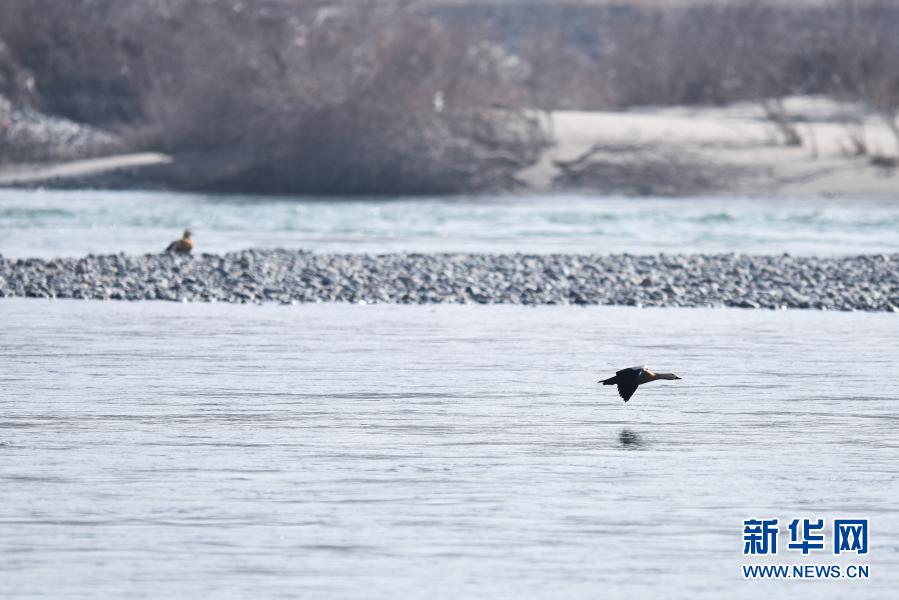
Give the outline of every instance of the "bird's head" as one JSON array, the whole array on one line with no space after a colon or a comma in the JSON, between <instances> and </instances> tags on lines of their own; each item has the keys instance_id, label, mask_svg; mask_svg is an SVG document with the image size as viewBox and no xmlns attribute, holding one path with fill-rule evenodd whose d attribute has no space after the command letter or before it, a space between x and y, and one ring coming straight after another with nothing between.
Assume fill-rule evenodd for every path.
<instances>
[{"instance_id":1,"label":"bird's head","mask_svg":"<svg viewBox=\"0 0 899 600\"><path fill-rule=\"evenodd\" d=\"M183 232L183 239L190 239L192 234L190 230L188 229Z\"/></svg>"}]
</instances>

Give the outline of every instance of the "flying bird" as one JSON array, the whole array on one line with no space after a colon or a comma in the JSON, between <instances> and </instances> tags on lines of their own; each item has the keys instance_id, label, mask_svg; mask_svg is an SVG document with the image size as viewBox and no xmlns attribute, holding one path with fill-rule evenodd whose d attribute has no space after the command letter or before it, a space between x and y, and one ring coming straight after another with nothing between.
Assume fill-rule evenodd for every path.
<instances>
[{"instance_id":1,"label":"flying bird","mask_svg":"<svg viewBox=\"0 0 899 600\"><path fill-rule=\"evenodd\" d=\"M185 230L181 239L172 242L165 250L166 253L189 254L193 248L194 244L193 240L191 238L191 230Z\"/></svg>"},{"instance_id":2,"label":"flying bird","mask_svg":"<svg viewBox=\"0 0 899 600\"><path fill-rule=\"evenodd\" d=\"M613 377L597 382L606 385L617 385L619 394L626 403L635 392L638 386L647 383L657 380L677 380L682 379L673 373L658 373L654 372L645 366L637 366L619 370Z\"/></svg>"}]
</instances>

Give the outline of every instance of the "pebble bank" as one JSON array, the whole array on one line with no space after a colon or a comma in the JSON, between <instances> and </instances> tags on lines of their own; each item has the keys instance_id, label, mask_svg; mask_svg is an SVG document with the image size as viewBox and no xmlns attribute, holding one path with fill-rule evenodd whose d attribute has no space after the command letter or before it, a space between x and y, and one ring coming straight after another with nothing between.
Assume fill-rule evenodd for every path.
<instances>
[{"instance_id":1,"label":"pebble bank","mask_svg":"<svg viewBox=\"0 0 899 600\"><path fill-rule=\"evenodd\" d=\"M424 304L429 303L462 303L542 305L555 304L602 305L827 309L899 312L899 254L834 257L754 256L728 254L706 255L668 255L384 254L316 254L304 251L249 250L221 255L200 254L188 256L159 254L138 256L112 255L65 259L12 259L0 257L0 297L73 298L107 300L150 300L247 303L258 302L300 303L327 302Z\"/></svg>"}]
</instances>

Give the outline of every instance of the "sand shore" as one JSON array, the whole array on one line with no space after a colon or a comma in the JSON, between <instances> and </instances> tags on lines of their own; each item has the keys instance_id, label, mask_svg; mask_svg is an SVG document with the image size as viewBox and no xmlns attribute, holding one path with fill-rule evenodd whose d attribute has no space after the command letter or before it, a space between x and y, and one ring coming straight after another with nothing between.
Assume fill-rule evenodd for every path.
<instances>
[{"instance_id":1,"label":"sand shore","mask_svg":"<svg viewBox=\"0 0 899 600\"><path fill-rule=\"evenodd\" d=\"M132 169L155 165L167 164L171 162L171 158L165 155L157 153L135 153L56 163L38 164L10 165L5 167L0 167L0 186L15 186L32 184L64 179L78 179L106 174L125 169Z\"/></svg>"},{"instance_id":2,"label":"sand shore","mask_svg":"<svg viewBox=\"0 0 899 600\"><path fill-rule=\"evenodd\" d=\"M717 108L673 108L643 109L624 112L554 112L549 121L558 142L536 166L523 173L524 180L537 191L559 185L560 170L555 161L571 161L597 144L608 149L598 155L601 160L636 179L689 177L696 172L711 172L696 189L686 193L757 196L899 197L899 175L895 166L897 143L884 123L876 116L857 107L814 98L792 98L783 104L802 141L800 146L788 146L770 119L766 118L761 104L743 104ZM614 189L619 178L613 178L612 185L604 190L601 182L591 186L598 191L628 194L628 189ZM647 192L652 195L657 187L665 196L666 181L645 181ZM665 163L674 167L668 171L644 168L655 163ZM865 145L868 154L858 154L858 142ZM875 155L886 159L886 164L874 164Z\"/></svg>"}]
</instances>

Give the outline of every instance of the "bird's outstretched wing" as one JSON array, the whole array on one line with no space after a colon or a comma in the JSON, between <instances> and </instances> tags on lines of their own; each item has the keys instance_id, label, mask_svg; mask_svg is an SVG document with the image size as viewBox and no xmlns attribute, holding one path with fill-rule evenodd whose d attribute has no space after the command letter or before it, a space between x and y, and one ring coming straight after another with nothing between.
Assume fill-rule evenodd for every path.
<instances>
[{"instance_id":1,"label":"bird's outstretched wing","mask_svg":"<svg viewBox=\"0 0 899 600\"><path fill-rule=\"evenodd\" d=\"M640 376L643 371L643 367L635 367L621 370L616 373L616 377L617 387L619 394L626 403L635 392L639 384Z\"/></svg>"}]
</instances>

